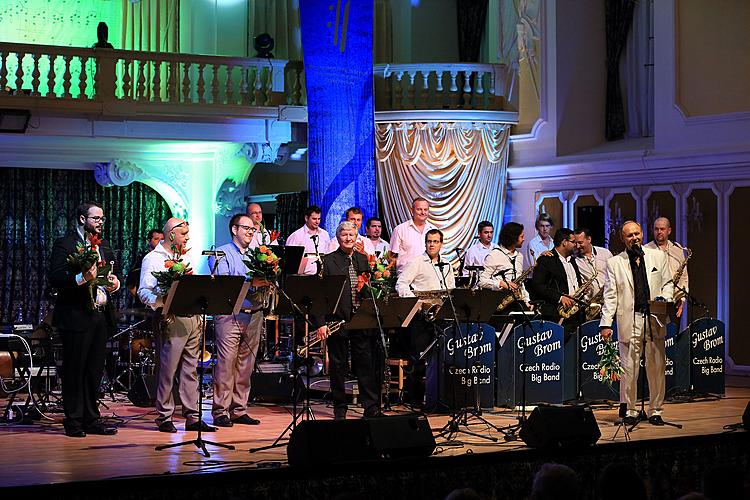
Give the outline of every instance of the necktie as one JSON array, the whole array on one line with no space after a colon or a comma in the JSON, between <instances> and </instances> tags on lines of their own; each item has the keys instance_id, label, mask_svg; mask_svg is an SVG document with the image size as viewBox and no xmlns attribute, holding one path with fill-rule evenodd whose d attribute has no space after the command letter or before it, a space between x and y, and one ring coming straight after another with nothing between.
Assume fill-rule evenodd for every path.
<instances>
[{"instance_id":1,"label":"necktie","mask_svg":"<svg viewBox=\"0 0 750 500\"><path fill-rule=\"evenodd\" d=\"M352 301L353 308L356 309L359 307L360 303L358 295L357 287L358 283L358 278L354 268L352 256L349 256L348 259L349 262L348 269L350 285Z\"/></svg>"},{"instance_id":2,"label":"necktie","mask_svg":"<svg viewBox=\"0 0 750 500\"><path fill-rule=\"evenodd\" d=\"M512 270L513 279L515 280L517 276L517 272L515 266L517 255L514 256L509 258L511 264Z\"/></svg>"}]
</instances>

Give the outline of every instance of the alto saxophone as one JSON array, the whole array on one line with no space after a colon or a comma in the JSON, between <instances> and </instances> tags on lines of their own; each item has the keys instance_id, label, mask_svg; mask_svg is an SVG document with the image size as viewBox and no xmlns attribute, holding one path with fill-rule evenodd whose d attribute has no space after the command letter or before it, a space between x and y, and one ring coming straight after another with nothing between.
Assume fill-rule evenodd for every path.
<instances>
[{"instance_id":1,"label":"alto saxophone","mask_svg":"<svg viewBox=\"0 0 750 500\"><path fill-rule=\"evenodd\" d=\"M573 294L568 296L574 300L573 305L567 308L562 305L563 304L558 305L558 313L562 319L567 319L577 314L581 307L580 305L585 294L596 279L598 272L594 265L594 272L591 277L578 288L576 290Z\"/></svg>"},{"instance_id":2,"label":"alto saxophone","mask_svg":"<svg viewBox=\"0 0 750 500\"><path fill-rule=\"evenodd\" d=\"M516 290L509 290L510 293L504 297L496 309L497 314L506 308L515 301L522 301L523 299L522 285L527 276L533 271L537 264L534 265L529 267L514 279L510 282L518 286Z\"/></svg>"},{"instance_id":3,"label":"alto saxophone","mask_svg":"<svg viewBox=\"0 0 750 500\"><path fill-rule=\"evenodd\" d=\"M602 286L591 298L587 303L586 314L586 320L590 321L599 317L601 314L602 303L603 299L604 287Z\"/></svg>"},{"instance_id":4,"label":"alto saxophone","mask_svg":"<svg viewBox=\"0 0 750 500\"><path fill-rule=\"evenodd\" d=\"M692 251L686 247L682 249L685 255L686 254L685 258L678 269L677 269L672 278L671 281L673 285L678 286L681 278L684 273L686 266L692 255ZM673 295L673 300L676 302L680 300L685 294L682 290L677 290Z\"/></svg>"}]
</instances>

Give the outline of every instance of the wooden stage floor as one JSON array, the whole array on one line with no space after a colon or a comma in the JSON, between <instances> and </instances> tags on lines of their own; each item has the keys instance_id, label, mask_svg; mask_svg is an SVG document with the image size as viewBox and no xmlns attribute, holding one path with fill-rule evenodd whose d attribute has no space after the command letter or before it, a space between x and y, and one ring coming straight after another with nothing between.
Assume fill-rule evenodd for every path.
<instances>
[{"instance_id":1,"label":"wooden stage floor","mask_svg":"<svg viewBox=\"0 0 750 500\"><path fill-rule=\"evenodd\" d=\"M290 408L278 406L253 406L250 413L262 421L260 426L236 426L203 435L207 439L237 446L235 452L209 446L212 455L209 461L192 445L160 451L154 449L156 445L194 439L195 433L182 432L183 420L175 419L180 432L173 434L159 433L153 421L154 413L147 414L148 409L134 407L123 398L115 402L106 401L110 409L102 408L103 415L112 417L119 427L117 436L88 436L82 439L69 438L63 435L60 415L54 415L55 421L43 421L32 425L0 424L0 487L20 486L180 473L203 473L241 469L286 467L286 447L250 454L248 449L270 444L290 422ZM667 439L686 436L721 434L724 426L741 422L743 412L750 398L750 387L728 387L726 396L719 400L666 405L664 418L684 426L681 430L670 427L656 427L644 422L630 434L631 440ZM462 445L449 445L440 437L435 455L428 460L439 460L443 456L494 452L507 453L526 448L522 441L505 442L497 431L489 432L485 425L472 425L470 430L499 438L497 443L461 436ZM599 446L611 446L625 439L622 430L612 442L616 427L612 424L617 418L617 408L595 408L595 415L602 434ZM507 410L485 412L484 417L497 426L506 426L515 422L515 414ZM314 400L313 411L318 420L331 418L332 410L324 403ZM429 420L433 430L438 430L447 422L448 416L430 416ZM358 414L350 410L350 418L359 418Z\"/></svg>"}]
</instances>

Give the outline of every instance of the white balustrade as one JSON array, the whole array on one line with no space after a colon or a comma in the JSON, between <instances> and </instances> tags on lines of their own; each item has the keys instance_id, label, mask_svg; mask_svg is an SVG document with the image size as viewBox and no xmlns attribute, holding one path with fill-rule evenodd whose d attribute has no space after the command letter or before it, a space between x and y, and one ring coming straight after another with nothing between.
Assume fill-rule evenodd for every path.
<instances>
[{"instance_id":1,"label":"white balustrade","mask_svg":"<svg viewBox=\"0 0 750 500\"><path fill-rule=\"evenodd\" d=\"M378 110L413 110L468 109L498 111L503 109L503 92L507 69L505 65L473 63L431 63L429 64L382 64L374 66L374 72L377 97L376 101Z\"/></svg>"}]
</instances>

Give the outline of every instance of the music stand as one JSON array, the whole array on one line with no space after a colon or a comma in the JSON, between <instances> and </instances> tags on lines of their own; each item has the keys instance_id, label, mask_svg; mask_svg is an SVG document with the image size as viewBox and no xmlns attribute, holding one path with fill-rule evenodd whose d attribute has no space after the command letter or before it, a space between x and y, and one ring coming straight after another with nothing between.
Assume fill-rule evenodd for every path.
<instances>
[{"instance_id":1,"label":"music stand","mask_svg":"<svg viewBox=\"0 0 750 500\"><path fill-rule=\"evenodd\" d=\"M390 391L388 358L389 357L384 329L389 328L400 328L408 326L412 319L419 310L419 299L415 297L395 297L375 300L371 298L364 299L350 321L343 328L348 330L367 329L375 329L379 331L383 356L381 367L381 388L380 392L381 406L386 411L390 411L389 395ZM385 405L381 404L385 388Z\"/></svg>"},{"instance_id":2,"label":"music stand","mask_svg":"<svg viewBox=\"0 0 750 500\"><path fill-rule=\"evenodd\" d=\"M164 315L172 314L180 316L190 316L201 315L200 339L201 352L205 352L205 335L206 315L227 315L238 314L249 289L250 283L242 276L186 275L181 277L173 283L166 297L163 311ZM203 363L198 363L198 425L197 438L193 440L156 446L155 450L159 451L169 448L192 444L203 451L205 457L210 458L210 454L206 448L206 444L234 450L235 446L204 440L202 436L202 423L203 381L204 369Z\"/></svg>"},{"instance_id":3,"label":"music stand","mask_svg":"<svg viewBox=\"0 0 750 500\"><path fill-rule=\"evenodd\" d=\"M455 327L460 335L461 334L459 322L464 322L467 336L469 333L469 328L472 323L477 324L488 322L496 310L501 301L502 292L485 289L474 290L469 289L453 289L450 296L452 306L450 309L443 307L438 311L437 319L454 319L456 323ZM440 436L451 436L458 433L462 433L496 442L497 438L476 433L459 428L463 426L468 427L469 416L477 419L483 424L502 432L502 430L482 417L482 413L479 402L479 386L475 385L475 406L469 411L465 406L456 412L455 396L452 416L440 432ZM468 356L464 355L464 368L468 373Z\"/></svg>"},{"instance_id":4,"label":"music stand","mask_svg":"<svg viewBox=\"0 0 750 500\"><path fill-rule=\"evenodd\" d=\"M279 308L285 312L303 316L306 325L311 325L309 315L322 316L333 314L337 307L343 292L348 276L341 275L327 276L321 278L316 275L289 275L286 279L286 284L284 288L278 288L283 298L279 303ZM305 398L302 411L297 412L297 397L293 394L292 400L293 408L293 417L291 421L271 445L248 449L250 453L271 449L286 445L280 442L288 432L292 432L296 427L298 419L302 418L315 419L309 403L310 371L308 368L307 375ZM296 390L298 386L299 374L297 368L299 364L297 357L297 345L293 344L292 352L293 386ZM305 351L309 357L309 335L305 335Z\"/></svg>"}]
</instances>

